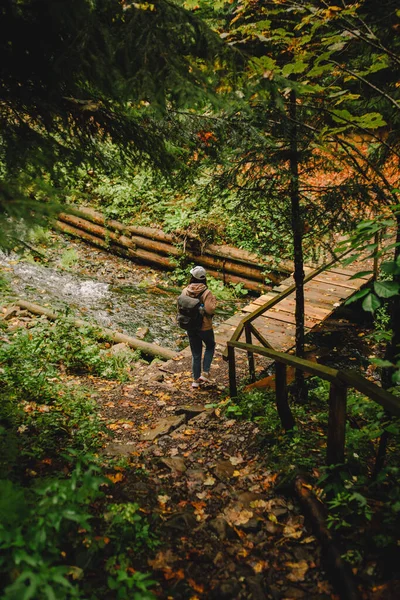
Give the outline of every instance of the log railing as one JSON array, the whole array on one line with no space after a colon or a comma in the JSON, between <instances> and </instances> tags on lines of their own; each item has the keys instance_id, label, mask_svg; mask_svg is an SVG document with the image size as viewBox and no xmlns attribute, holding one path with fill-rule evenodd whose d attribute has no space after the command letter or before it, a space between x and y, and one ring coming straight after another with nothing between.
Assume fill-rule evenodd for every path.
<instances>
[{"instance_id":1,"label":"log railing","mask_svg":"<svg viewBox=\"0 0 400 600\"><path fill-rule=\"evenodd\" d=\"M254 370L254 355L257 354L272 359L276 364L276 395L277 409L284 429L289 430L293 428L294 421L288 401L286 371L287 365L330 382L328 429L326 461L328 465L343 463L345 454L345 433L347 392L348 388L353 388L362 393L380 405L391 415L400 417L400 398L383 389L355 372L347 370L338 370L285 353L268 348L232 340L227 342L229 368L229 375L230 397L237 397L235 349L244 350L252 357L251 365Z\"/></svg>"}]
</instances>

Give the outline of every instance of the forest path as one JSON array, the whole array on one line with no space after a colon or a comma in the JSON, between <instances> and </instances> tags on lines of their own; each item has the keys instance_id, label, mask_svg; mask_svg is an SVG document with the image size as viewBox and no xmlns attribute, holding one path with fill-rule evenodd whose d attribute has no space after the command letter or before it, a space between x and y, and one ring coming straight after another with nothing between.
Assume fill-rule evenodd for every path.
<instances>
[{"instance_id":1,"label":"forest path","mask_svg":"<svg viewBox=\"0 0 400 600\"><path fill-rule=\"evenodd\" d=\"M218 408L205 408L226 398L228 379L227 365L218 351L212 369L212 375L219 384L196 390L191 389L190 357L182 356L167 362L138 367L133 382L128 384L91 380L97 391L100 412L108 428L115 436L104 448L105 455L126 458L126 466L116 470L112 495L119 501L138 502L144 512L156 518L160 545L141 568L151 568L160 586L159 598L176 600L215 599L273 599L332 598L332 589L322 568L319 544L304 522L304 518L295 502L273 491L278 475L269 463L265 433L262 437L256 423L225 417ZM245 367L245 356L238 362Z\"/></svg>"}]
</instances>

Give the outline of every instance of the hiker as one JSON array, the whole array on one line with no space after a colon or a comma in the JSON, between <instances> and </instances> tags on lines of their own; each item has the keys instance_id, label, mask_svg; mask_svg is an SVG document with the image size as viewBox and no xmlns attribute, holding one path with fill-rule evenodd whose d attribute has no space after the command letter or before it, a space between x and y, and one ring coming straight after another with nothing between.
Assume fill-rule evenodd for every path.
<instances>
[{"instance_id":1,"label":"hiker","mask_svg":"<svg viewBox=\"0 0 400 600\"><path fill-rule=\"evenodd\" d=\"M192 355L192 371L193 377L192 388L199 388L201 383L212 383L209 372L212 361L214 355L215 345L214 333L212 325L212 318L214 314L216 306L216 299L212 293L207 287L206 272L204 268L200 266L196 266L190 270L191 278L189 284L182 292L178 300L178 324L187 331ZM203 362L202 363L203 342L205 346Z\"/></svg>"}]
</instances>

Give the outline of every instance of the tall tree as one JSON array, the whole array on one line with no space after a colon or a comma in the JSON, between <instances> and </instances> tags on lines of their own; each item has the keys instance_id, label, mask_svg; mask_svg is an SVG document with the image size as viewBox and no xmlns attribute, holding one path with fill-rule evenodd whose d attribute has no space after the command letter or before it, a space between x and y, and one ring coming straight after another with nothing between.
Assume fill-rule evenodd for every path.
<instances>
[{"instance_id":1,"label":"tall tree","mask_svg":"<svg viewBox=\"0 0 400 600\"><path fill-rule=\"evenodd\" d=\"M101 153L101 142L111 142L117 145L125 162L150 160L156 167L171 170L177 163L177 155L172 151L177 130L166 117L166 108L184 104L189 97L195 106L207 84L204 72L199 66L204 59L211 59L221 46L220 41L199 18L167 0L158 0L152 3L130 3L117 0L5 0L0 6L0 47L2 58L0 69L0 215L27 215L27 200L36 198L35 189L56 178L55 165L64 162L68 171L85 158L94 161L107 160Z\"/></svg>"}]
</instances>

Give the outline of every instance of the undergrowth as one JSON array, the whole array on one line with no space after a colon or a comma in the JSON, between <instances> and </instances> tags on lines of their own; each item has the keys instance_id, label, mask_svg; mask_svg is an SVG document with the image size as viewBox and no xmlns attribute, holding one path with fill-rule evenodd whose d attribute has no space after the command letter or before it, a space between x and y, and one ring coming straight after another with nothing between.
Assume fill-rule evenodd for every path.
<instances>
[{"instance_id":1,"label":"undergrowth","mask_svg":"<svg viewBox=\"0 0 400 600\"><path fill-rule=\"evenodd\" d=\"M344 558L352 564L353 569L377 577L388 578L396 572L399 556L398 540L400 535L400 486L399 482L400 434L400 419L390 420L380 406L359 393L350 390L348 394L346 436L346 464L326 467L326 445L328 422L329 384L314 377L309 383L309 400L307 404L290 404L296 425L292 431L283 432L276 407L275 394L272 390L243 392L219 406L228 417L256 421L260 429L260 446L267 455L269 464L273 464L275 469L283 474L304 472L311 478L328 508L328 527L339 536L345 549ZM385 465L378 474L374 473L375 458L380 437L385 432L390 436Z\"/></svg>"},{"instance_id":2,"label":"undergrowth","mask_svg":"<svg viewBox=\"0 0 400 600\"><path fill-rule=\"evenodd\" d=\"M12 333L4 329L0 349L0 594L5 600L68 600L73 598L100 599L110 598L143 600L155 598L151 590L154 584L149 575L137 569L137 562L144 550L151 551L157 546L154 526L135 503L113 501L112 488L120 469L97 454L109 432L101 422L93 394L69 378L65 381L65 373L95 373L104 375L109 367L109 358L104 358L87 328L76 330L67 318L52 324L39 320L28 330L20 329ZM120 367L112 363L111 375L118 374Z\"/></svg>"}]
</instances>

